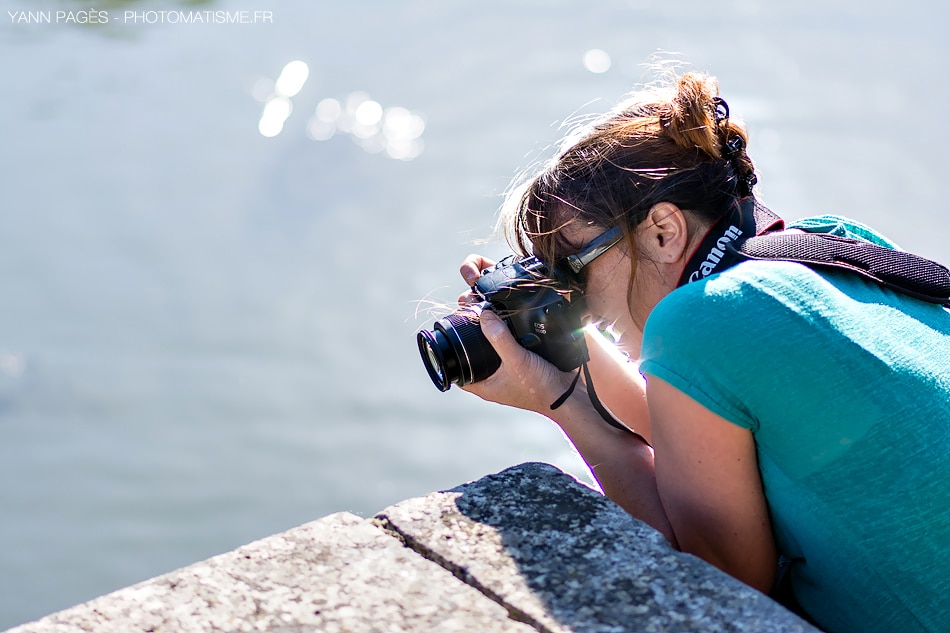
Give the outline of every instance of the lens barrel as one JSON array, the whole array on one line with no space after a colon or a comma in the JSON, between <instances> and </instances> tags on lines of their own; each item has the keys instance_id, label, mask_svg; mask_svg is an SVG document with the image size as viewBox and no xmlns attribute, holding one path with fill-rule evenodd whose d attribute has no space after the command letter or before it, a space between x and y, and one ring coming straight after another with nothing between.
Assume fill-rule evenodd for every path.
<instances>
[{"instance_id":1,"label":"lens barrel","mask_svg":"<svg viewBox=\"0 0 950 633\"><path fill-rule=\"evenodd\" d=\"M500 359L481 331L479 323L480 308L475 306L460 309L444 318L436 321L431 331L421 330L417 336L417 342L423 362L435 386L443 392L448 390L453 382L462 386L485 379L494 373L500 365Z\"/></svg>"}]
</instances>

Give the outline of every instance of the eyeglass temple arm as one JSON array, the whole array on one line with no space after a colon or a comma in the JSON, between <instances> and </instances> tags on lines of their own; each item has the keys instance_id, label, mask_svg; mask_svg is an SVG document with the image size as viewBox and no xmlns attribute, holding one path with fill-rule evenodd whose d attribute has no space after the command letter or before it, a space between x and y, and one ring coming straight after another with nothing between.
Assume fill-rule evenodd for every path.
<instances>
[{"instance_id":1,"label":"eyeglass temple arm","mask_svg":"<svg viewBox=\"0 0 950 633\"><path fill-rule=\"evenodd\" d=\"M623 235L622 231L620 227L614 227L609 229L596 238L591 242L580 252L566 257L565 260L569 268L576 274L592 261L605 252L622 239Z\"/></svg>"}]
</instances>

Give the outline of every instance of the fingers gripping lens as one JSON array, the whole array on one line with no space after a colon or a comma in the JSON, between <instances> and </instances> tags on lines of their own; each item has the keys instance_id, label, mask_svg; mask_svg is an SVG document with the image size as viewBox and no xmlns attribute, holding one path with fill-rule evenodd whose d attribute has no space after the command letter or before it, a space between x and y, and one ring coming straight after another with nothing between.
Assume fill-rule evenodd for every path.
<instances>
[{"instance_id":1,"label":"fingers gripping lens","mask_svg":"<svg viewBox=\"0 0 950 633\"><path fill-rule=\"evenodd\" d=\"M501 360L481 331L479 320L482 309L491 309L504 321L519 344L564 371L575 369L589 359L581 322L585 310L582 294L566 281L567 276L556 267L552 270L534 256L515 260L510 257L483 271L473 287L473 293L485 301L464 307L435 322L433 329L420 331L417 335L419 351L430 378L440 391L447 391L453 382L462 386L489 378L500 366ZM617 241L609 236L593 244L601 253ZM581 267L598 254L586 253Z\"/></svg>"}]
</instances>

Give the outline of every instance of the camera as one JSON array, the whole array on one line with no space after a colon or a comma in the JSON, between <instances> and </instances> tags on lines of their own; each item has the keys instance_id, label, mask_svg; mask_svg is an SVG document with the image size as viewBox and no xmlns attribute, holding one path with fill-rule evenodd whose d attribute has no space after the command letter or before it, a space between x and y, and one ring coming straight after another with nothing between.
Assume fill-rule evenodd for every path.
<instances>
[{"instance_id":1,"label":"camera","mask_svg":"<svg viewBox=\"0 0 950 633\"><path fill-rule=\"evenodd\" d=\"M558 271L551 272L543 262L532 256L516 260L511 255L484 271L471 289L483 301L459 309L436 322L431 330L422 330L417 335L417 342L424 365L435 386L444 392L454 383L462 386L486 379L500 367L500 359L480 330L479 319L483 309L491 309L504 321L520 345L547 360L563 371L577 368L589 359L582 323L585 307L583 298L578 290L572 288Z\"/></svg>"}]
</instances>

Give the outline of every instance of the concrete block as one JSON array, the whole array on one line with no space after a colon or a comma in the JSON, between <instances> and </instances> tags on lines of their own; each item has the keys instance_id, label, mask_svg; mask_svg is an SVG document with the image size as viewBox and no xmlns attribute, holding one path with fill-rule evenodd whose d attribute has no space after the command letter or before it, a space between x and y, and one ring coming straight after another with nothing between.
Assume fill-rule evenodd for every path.
<instances>
[{"instance_id":1,"label":"concrete block","mask_svg":"<svg viewBox=\"0 0 950 633\"><path fill-rule=\"evenodd\" d=\"M633 518L610 500L554 467L543 464L525 464L453 489L398 503L376 515L376 523L393 532L421 554L452 570L458 577L506 607L515 616L543 632L763 632L801 633L818 631L768 598L697 558L672 549L658 532Z\"/></svg>"},{"instance_id":2,"label":"concrete block","mask_svg":"<svg viewBox=\"0 0 950 633\"><path fill-rule=\"evenodd\" d=\"M361 518L343 512L261 540L222 555L121 590L14 629L7 633L80 633L255 631L274 633L329 632L496 631L515 633L534 633L530 627L509 618L507 611L439 566L407 549L396 539Z\"/></svg>"}]
</instances>

